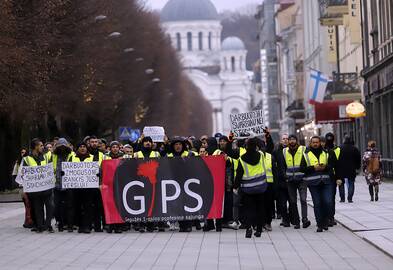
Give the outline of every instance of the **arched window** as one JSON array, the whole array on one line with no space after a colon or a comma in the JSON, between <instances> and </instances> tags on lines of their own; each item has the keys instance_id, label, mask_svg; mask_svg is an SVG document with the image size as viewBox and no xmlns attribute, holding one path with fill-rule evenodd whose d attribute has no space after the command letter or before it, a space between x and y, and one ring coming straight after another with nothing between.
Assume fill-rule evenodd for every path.
<instances>
[{"instance_id":1,"label":"arched window","mask_svg":"<svg viewBox=\"0 0 393 270\"><path fill-rule=\"evenodd\" d=\"M181 34L179 33L176 34L177 49L179 51L181 51L182 47L181 44Z\"/></svg>"},{"instance_id":2,"label":"arched window","mask_svg":"<svg viewBox=\"0 0 393 270\"><path fill-rule=\"evenodd\" d=\"M192 46L193 48L192 43L192 34L193 33L189 32L187 34L187 45L188 51L192 51L193 50Z\"/></svg>"},{"instance_id":3,"label":"arched window","mask_svg":"<svg viewBox=\"0 0 393 270\"><path fill-rule=\"evenodd\" d=\"M239 114L240 113L239 109L235 108L234 107L231 111L231 114Z\"/></svg>"},{"instance_id":4,"label":"arched window","mask_svg":"<svg viewBox=\"0 0 393 270\"><path fill-rule=\"evenodd\" d=\"M203 49L203 33L201 32L199 32L198 37L199 46L199 50L202 51Z\"/></svg>"},{"instance_id":5,"label":"arched window","mask_svg":"<svg viewBox=\"0 0 393 270\"><path fill-rule=\"evenodd\" d=\"M212 34L213 33L209 32L208 39L208 46L209 50L212 50Z\"/></svg>"},{"instance_id":6,"label":"arched window","mask_svg":"<svg viewBox=\"0 0 393 270\"><path fill-rule=\"evenodd\" d=\"M225 71L228 70L227 59L225 56L223 60L224 62L224 67Z\"/></svg>"},{"instance_id":7,"label":"arched window","mask_svg":"<svg viewBox=\"0 0 393 270\"><path fill-rule=\"evenodd\" d=\"M235 72L236 68L235 67L236 62L235 61L235 57L231 57L231 68L232 72Z\"/></svg>"}]
</instances>

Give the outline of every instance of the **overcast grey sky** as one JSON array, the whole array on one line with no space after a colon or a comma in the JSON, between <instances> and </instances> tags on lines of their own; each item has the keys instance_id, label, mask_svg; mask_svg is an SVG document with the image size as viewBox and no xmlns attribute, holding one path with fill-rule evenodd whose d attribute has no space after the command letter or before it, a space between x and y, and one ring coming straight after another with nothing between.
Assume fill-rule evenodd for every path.
<instances>
[{"instance_id":1,"label":"overcast grey sky","mask_svg":"<svg viewBox=\"0 0 393 270\"><path fill-rule=\"evenodd\" d=\"M262 0L212 0L213 3L219 11L228 10L228 9L233 10L234 10L239 7L241 7L248 4L255 4L262 3ZM154 9L160 9L169 1L167 0L145 0L148 6L152 7ZM200 1L198 0L193 0L196 1Z\"/></svg>"}]
</instances>

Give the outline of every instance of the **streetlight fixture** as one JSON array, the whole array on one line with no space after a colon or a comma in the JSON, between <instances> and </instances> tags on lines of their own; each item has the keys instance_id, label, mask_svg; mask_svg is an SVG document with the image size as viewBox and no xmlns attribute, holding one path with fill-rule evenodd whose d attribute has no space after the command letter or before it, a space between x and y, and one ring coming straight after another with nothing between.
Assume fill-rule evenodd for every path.
<instances>
[{"instance_id":1,"label":"streetlight fixture","mask_svg":"<svg viewBox=\"0 0 393 270\"><path fill-rule=\"evenodd\" d=\"M121 36L121 33L119 32L113 32L107 36L109 37L107 38L117 38Z\"/></svg>"},{"instance_id":2,"label":"streetlight fixture","mask_svg":"<svg viewBox=\"0 0 393 270\"><path fill-rule=\"evenodd\" d=\"M96 22L105 20L106 18L107 20L107 16L103 15L99 15L95 17L95 20Z\"/></svg>"},{"instance_id":3,"label":"streetlight fixture","mask_svg":"<svg viewBox=\"0 0 393 270\"><path fill-rule=\"evenodd\" d=\"M155 78L151 80L153 81L151 82L155 83L159 83L161 81L160 78Z\"/></svg>"},{"instance_id":4,"label":"streetlight fixture","mask_svg":"<svg viewBox=\"0 0 393 270\"><path fill-rule=\"evenodd\" d=\"M126 54L127 53L133 52L136 50L133 48L127 48L123 50Z\"/></svg>"},{"instance_id":5,"label":"streetlight fixture","mask_svg":"<svg viewBox=\"0 0 393 270\"><path fill-rule=\"evenodd\" d=\"M146 74L150 75L154 73L154 69L146 69L145 72Z\"/></svg>"}]
</instances>

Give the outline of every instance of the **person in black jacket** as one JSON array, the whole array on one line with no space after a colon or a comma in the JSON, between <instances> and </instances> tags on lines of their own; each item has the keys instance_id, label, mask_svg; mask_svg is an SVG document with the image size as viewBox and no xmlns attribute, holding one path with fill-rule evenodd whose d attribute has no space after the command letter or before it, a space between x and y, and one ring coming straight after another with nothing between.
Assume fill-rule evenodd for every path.
<instances>
[{"instance_id":1,"label":"person in black jacket","mask_svg":"<svg viewBox=\"0 0 393 270\"><path fill-rule=\"evenodd\" d=\"M359 170L361 166L361 155L359 150L353 145L350 137L346 135L343 145L340 146L340 154L337 163L336 167L337 169L336 173L337 183L339 186L340 202L345 202L345 181L348 185L348 202L351 203L353 202L353 197L355 188L354 184L356 176L357 175L356 170Z\"/></svg>"},{"instance_id":2,"label":"person in black jacket","mask_svg":"<svg viewBox=\"0 0 393 270\"><path fill-rule=\"evenodd\" d=\"M267 188L267 183L263 184L258 179L258 186L254 185L253 187L247 187L247 181L244 181L243 177L245 173L242 164L239 164L236 172L236 176L234 184L234 190L240 189L243 195L242 196L243 206L242 206L244 222L246 229L246 238L251 238L252 234L252 226L256 224L256 231L254 235L257 237L261 237L262 229L266 219L265 212L265 208L263 207L264 199L264 194ZM257 166L261 161L261 157L262 153L257 150L257 138L252 138L247 140L246 150L247 150L245 154L241 156L241 162L248 166ZM254 180L249 180L256 184L255 178ZM261 172L262 174L262 166L260 166Z\"/></svg>"},{"instance_id":3,"label":"person in black jacket","mask_svg":"<svg viewBox=\"0 0 393 270\"><path fill-rule=\"evenodd\" d=\"M315 136L311 138L310 148L306 150L301 162L301 171L305 174L304 178L311 193L314 206L314 210L317 226L317 232L321 232L324 230L328 230L329 220L332 215L333 203L332 194L333 184L332 180L334 176L333 171L333 167L330 165L335 162L331 159L335 157L330 152L329 154L321 147L321 141L319 136Z\"/></svg>"}]
</instances>

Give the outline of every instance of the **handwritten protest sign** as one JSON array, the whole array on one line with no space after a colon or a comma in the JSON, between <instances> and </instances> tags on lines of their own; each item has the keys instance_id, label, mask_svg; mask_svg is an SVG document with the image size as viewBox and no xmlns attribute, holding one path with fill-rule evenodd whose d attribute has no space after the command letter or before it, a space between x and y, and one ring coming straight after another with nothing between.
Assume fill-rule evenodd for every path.
<instances>
[{"instance_id":1,"label":"handwritten protest sign","mask_svg":"<svg viewBox=\"0 0 393 270\"><path fill-rule=\"evenodd\" d=\"M252 131L256 136L263 135L265 126L263 116L263 110L256 110L258 111L246 112L248 113L231 114L230 116L231 128L236 138L247 137L243 135Z\"/></svg>"},{"instance_id":2,"label":"handwritten protest sign","mask_svg":"<svg viewBox=\"0 0 393 270\"><path fill-rule=\"evenodd\" d=\"M163 127L155 126L148 126L143 129L143 133L145 137L151 137L154 142L164 142L165 135L165 131Z\"/></svg>"},{"instance_id":3,"label":"handwritten protest sign","mask_svg":"<svg viewBox=\"0 0 393 270\"><path fill-rule=\"evenodd\" d=\"M55 180L52 162L48 164L43 166L21 166L19 182L23 185L23 191L26 193L31 193L43 191L48 190L54 188L55 184Z\"/></svg>"},{"instance_id":4,"label":"handwritten protest sign","mask_svg":"<svg viewBox=\"0 0 393 270\"><path fill-rule=\"evenodd\" d=\"M62 189L76 189L95 188L99 188L99 176L98 178L99 171L99 167L98 162L62 162L62 170L64 174L62 178Z\"/></svg>"}]
</instances>

